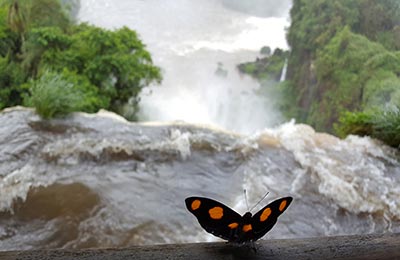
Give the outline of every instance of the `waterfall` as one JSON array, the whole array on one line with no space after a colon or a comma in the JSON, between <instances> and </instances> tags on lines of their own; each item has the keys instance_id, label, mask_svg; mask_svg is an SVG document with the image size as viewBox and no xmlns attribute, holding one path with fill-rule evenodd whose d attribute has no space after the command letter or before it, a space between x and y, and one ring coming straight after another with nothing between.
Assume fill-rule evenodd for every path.
<instances>
[{"instance_id":1,"label":"waterfall","mask_svg":"<svg viewBox=\"0 0 400 260\"><path fill-rule=\"evenodd\" d=\"M222 0L207 0L199 1L177 0L172 1L156 0L145 1L121 0L81 0L81 9L78 17L80 21L87 21L98 26L112 29L125 25L137 31L149 50L156 65L162 68L163 78L161 85L151 86L144 89L140 95L140 121L182 121L212 125L242 133L252 133L263 128L275 126L283 121L281 115L272 104L277 97L263 96L259 93L259 83L251 78L239 74L236 68L237 64L254 60L257 56L261 47L267 45L273 48L288 49L284 29L288 24L288 12L291 1L285 0L287 11L282 16L282 4L268 10L268 16L261 17L248 11L248 6L231 5ZM224 77L215 74L218 64L222 64L228 76ZM242 13L240 8L246 9Z\"/></svg>"},{"instance_id":2,"label":"waterfall","mask_svg":"<svg viewBox=\"0 0 400 260\"><path fill-rule=\"evenodd\" d=\"M285 81L286 77L288 63L288 59L286 57L284 65L282 69L280 80L280 82L281 82Z\"/></svg>"}]
</instances>

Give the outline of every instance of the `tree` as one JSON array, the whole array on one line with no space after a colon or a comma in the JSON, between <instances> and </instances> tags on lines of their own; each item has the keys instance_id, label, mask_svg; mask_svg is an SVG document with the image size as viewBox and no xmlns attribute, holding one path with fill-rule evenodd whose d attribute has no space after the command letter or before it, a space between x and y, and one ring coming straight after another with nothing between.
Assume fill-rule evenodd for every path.
<instances>
[{"instance_id":1,"label":"tree","mask_svg":"<svg viewBox=\"0 0 400 260\"><path fill-rule=\"evenodd\" d=\"M296 98L297 112L291 116L302 122L310 124L318 130L332 132L332 126L338 119L344 110L357 111L365 109L372 104L383 103L396 103L400 61L397 54L392 50L399 50L400 29L400 2L396 0L350 0L342 1L320 0L311 1L307 0L295 0L291 12L291 25L288 31L287 37L291 50L288 62L287 78L289 82L288 87Z\"/></svg>"},{"instance_id":2,"label":"tree","mask_svg":"<svg viewBox=\"0 0 400 260\"><path fill-rule=\"evenodd\" d=\"M19 38L15 40L14 46L16 55L20 53L21 49L25 42L26 34L30 29L38 27L54 26L65 30L71 26L72 24L67 12L59 0L0 0L0 7L7 6L7 24L9 29L13 32L17 34Z\"/></svg>"},{"instance_id":3,"label":"tree","mask_svg":"<svg viewBox=\"0 0 400 260\"><path fill-rule=\"evenodd\" d=\"M6 106L21 104L23 96L28 104L29 96L40 96L38 91L28 91L30 87L38 85L53 84L59 87L67 81L69 85L81 85L86 86L81 88L71 87L68 91L77 91L81 96L91 100L84 106L73 106L85 111L92 112L100 108L108 109L118 113L122 111L122 107L129 102L134 111L137 107L137 96L141 89L148 84L161 81L161 73L159 68L153 65L150 53L146 50L144 45L137 36L135 32L125 27L115 31L111 31L84 24L76 25L72 23L65 6L58 0L0 0L0 109ZM44 87L36 88L51 93L46 100L51 100L58 93ZM59 113L49 113L55 116Z\"/></svg>"},{"instance_id":4,"label":"tree","mask_svg":"<svg viewBox=\"0 0 400 260\"><path fill-rule=\"evenodd\" d=\"M59 27L37 27L39 28L34 28L28 33L28 37L23 46L22 47L22 56L21 54L22 61L21 65L30 77L36 78L38 76L38 72L43 55L47 50L52 50L57 53L67 48L71 43L71 37L63 32ZM49 63L51 62L49 59Z\"/></svg>"},{"instance_id":5,"label":"tree","mask_svg":"<svg viewBox=\"0 0 400 260\"><path fill-rule=\"evenodd\" d=\"M8 8L8 12L7 21L9 26L11 30L17 33L23 37L23 35L26 31L27 27L27 15L28 17L27 10L26 2L25 0L25 5L21 5L21 1L17 0L8 0L9 7Z\"/></svg>"},{"instance_id":6,"label":"tree","mask_svg":"<svg viewBox=\"0 0 400 260\"><path fill-rule=\"evenodd\" d=\"M268 56L272 55L271 54L271 48L268 46L263 46L260 50L260 54Z\"/></svg>"},{"instance_id":7,"label":"tree","mask_svg":"<svg viewBox=\"0 0 400 260\"><path fill-rule=\"evenodd\" d=\"M29 23L32 28L43 27L49 27L47 26L57 27L64 31L68 29L72 24L71 18L69 16L67 8L58 0L30 0L32 4L31 3L30 10Z\"/></svg>"},{"instance_id":8,"label":"tree","mask_svg":"<svg viewBox=\"0 0 400 260\"><path fill-rule=\"evenodd\" d=\"M131 99L135 100L141 89L152 82L159 82L161 79L161 73L159 68L153 65L151 57L149 52L145 50L144 44L140 41L135 32L126 27L120 29L115 31L104 30L87 24L81 24L72 28L72 32L68 37L57 44L53 44L46 47L39 65L39 70L43 68L59 71L65 68L87 77L92 84L98 87L100 96L109 100L109 109L116 112L121 112L121 107ZM137 106L134 101L132 106ZM61 46L63 41L65 45Z\"/></svg>"}]
</instances>

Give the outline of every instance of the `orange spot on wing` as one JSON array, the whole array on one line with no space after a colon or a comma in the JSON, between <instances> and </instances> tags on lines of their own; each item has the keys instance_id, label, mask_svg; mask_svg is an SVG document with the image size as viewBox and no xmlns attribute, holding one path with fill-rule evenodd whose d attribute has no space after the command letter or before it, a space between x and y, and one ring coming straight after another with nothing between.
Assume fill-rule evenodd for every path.
<instances>
[{"instance_id":1,"label":"orange spot on wing","mask_svg":"<svg viewBox=\"0 0 400 260\"><path fill-rule=\"evenodd\" d=\"M285 209L287 202L286 200L283 200L280 205L279 208L279 209L281 212Z\"/></svg>"},{"instance_id":2,"label":"orange spot on wing","mask_svg":"<svg viewBox=\"0 0 400 260\"><path fill-rule=\"evenodd\" d=\"M238 227L238 223L235 222L228 225L228 227L232 229L234 229Z\"/></svg>"},{"instance_id":3,"label":"orange spot on wing","mask_svg":"<svg viewBox=\"0 0 400 260\"><path fill-rule=\"evenodd\" d=\"M197 200L194 200L191 204L191 208L192 210L196 210L200 207L201 203L201 201L196 199Z\"/></svg>"},{"instance_id":4,"label":"orange spot on wing","mask_svg":"<svg viewBox=\"0 0 400 260\"><path fill-rule=\"evenodd\" d=\"M252 229L252 225L250 224L246 224L248 225L243 225L243 229L241 229L245 232L251 231Z\"/></svg>"},{"instance_id":5,"label":"orange spot on wing","mask_svg":"<svg viewBox=\"0 0 400 260\"><path fill-rule=\"evenodd\" d=\"M260 216L260 221L262 222L266 221L272 212L270 208L266 208L262 213Z\"/></svg>"},{"instance_id":6,"label":"orange spot on wing","mask_svg":"<svg viewBox=\"0 0 400 260\"><path fill-rule=\"evenodd\" d=\"M221 219L223 216L223 208L219 207L214 207L209 210L209 214L212 219Z\"/></svg>"}]
</instances>

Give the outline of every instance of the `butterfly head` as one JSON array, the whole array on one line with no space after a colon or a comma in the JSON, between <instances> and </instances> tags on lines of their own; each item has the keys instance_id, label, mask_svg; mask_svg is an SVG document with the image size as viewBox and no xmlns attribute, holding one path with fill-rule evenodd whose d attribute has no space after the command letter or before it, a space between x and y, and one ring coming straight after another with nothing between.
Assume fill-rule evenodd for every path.
<instances>
[{"instance_id":1,"label":"butterfly head","mask_svg":"<svg viewBox=\"0 0 400 260\"><path fill-rule=\"evenodd\" d=\"M244 221L251 220L252 216L252 213L250 212L246 212L242 217Z\"/></svg>"}]
</instances>

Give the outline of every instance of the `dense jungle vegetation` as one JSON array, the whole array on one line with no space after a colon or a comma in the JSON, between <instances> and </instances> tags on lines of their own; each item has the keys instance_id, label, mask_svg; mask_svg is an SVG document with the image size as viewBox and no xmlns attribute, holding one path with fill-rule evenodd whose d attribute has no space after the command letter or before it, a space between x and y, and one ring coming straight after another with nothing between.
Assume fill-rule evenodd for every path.
<instances>
[{"instance_id":1,"label":"dense jungle vegetation","mask_svg":"<svg viewBox=\"0 0 400 260\"><path fill-rule=\"evenodd\" d=\"M286 81L278 86L283 98L280 108L289 118L312 125L316 130L330 132L343 137L349 134L369 135L378 138L395 147L399 146L400 138L400 1L396 0L332 0L295 0L290 13L291 24L287 32L287 39L291 49L288 56L283 56L279 63L279 57L273 54L265 59L264 65L254 68L258 61L248 64L241 69L261 79L277 77L275 72L283 67L283 59L288 59L288 69Z\"/></svg>"},{"instance_id":2,"label":"dense jungle vegetation","mask_svg":"<svg viewBox=\"0 0 400 260\"><path fill-rule=\"evenodd\" d=\"M45 118L50 118L65 115L73 111L94 112L101 108L107 109L122 114L130 119L134 119L137 106L137 96L141 88L153 82L159 82L161 78L160 69L153 65L150 54L140 40L135 32L127 28L111 31L95 27L84 23L76 24L71 18L67 5L57 0L0 0L0 109L10 106L21 105L34 106L39 114Z\"/></svg>"}]
</instances>

